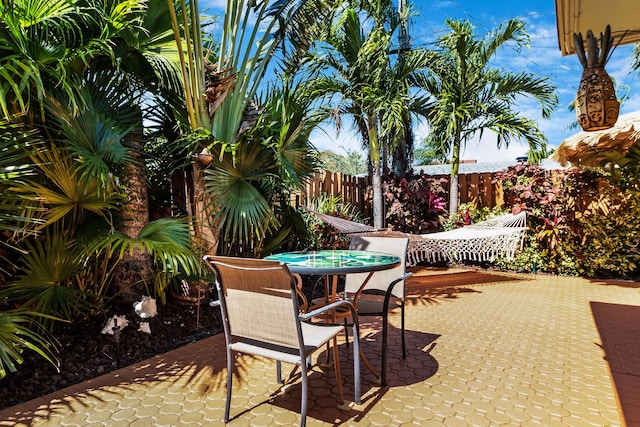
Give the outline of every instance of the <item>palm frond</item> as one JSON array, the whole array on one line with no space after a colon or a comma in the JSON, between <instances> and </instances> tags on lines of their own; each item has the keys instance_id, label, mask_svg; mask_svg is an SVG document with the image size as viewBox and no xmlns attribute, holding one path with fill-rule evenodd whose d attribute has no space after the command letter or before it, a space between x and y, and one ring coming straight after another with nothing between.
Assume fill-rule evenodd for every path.
<instances>
[{"instance_id":1,"label":"palm frond","mask_svg":"<svg viewBox=\"0 0 640 427\"><path fill-rule=\"evenodd\" d=\"M48 179L46 185L34 179L27 179L14 183L9 189L14 192L38 204L33 207L47 208L43 218L45 222L37 227L42 228L64 219L68 220L68 225L77 226L86 212L92 212L107 219L107 211L114 206L117 200L118 194L113 192L105 194L105 191L97 180L87 175L81 175L77 162L76 164L70 156L64 154L58 149L54 147L51 149L39 150L32 154L33 163L37 165L37 171Z\"/></svg>"},{"instance_id":2,"label":"palm frond","mask_svg":"<svg viewBox=\"0 0 640 427\"><path fill-rule=\"evenodd\" d=\"M206 170L207 191L211 199L211 208L216 212L216 220L233 241L247 241L253 236L259 238L263 237L268 230L277 225L277 221L270 206L270 201L273 194L266 185L275 172L273 155L269 150L265 150L260 142L252 141L239 144L234 157L231 153L225 153L221 161L214 164L212 168Z\"/></svg>"},{"instance_id":3,"label":"palm frond","mask_svg":"<svg viewBox=\"0 0 640 427\"><path fill-rule=\"evenodd\" d=\"M148 252L151 256L154 264L159 270L175 276L182 273L188 276L200 274L201 270L200 262L195 253L196 249L193 244L188 225L185 219L169 218L164 218L146 223L137 237L133 238L119 232L114 232L104 240L96 243L95 249L100 250L108 245L114 253L119 253L118 258L122 258L127 253L132 254L136 251Z\"/></svg>"},{"instance_id":4,"label":"palm frond","mask_svg":"<svg viewBox=\"0 0 640 427\"><path fill-rule=\"evenodd\" d=\"M16 275L16 279L3 287L6 292L5 296L11 301L19 301L25 306L36 312L55 317L70 320L76 317L80 311L87 313L91 306L83 292L73 285L73 280L82 267L82 250L68 234L58 229L57 231L47 231L42 238L24 242L26 251L19 261L20 273Z\"/></svg>"},{"instance_id":5,"label":"palm frond","mask_svg":"<svg viewBox=\"0 0 640 427\"><path fill-rule=\"evenodd\" d=\"M49 318L40 314L31 312L21 309L15 309L0 312L0 380L6 376L7 372L16 372L17 366L24 362L23 353L25 348L35 352L57 368L59 363L55 355L56 350L59 344L53 335L41 328L39 332L33 331L34 325L38 318Z\"/></svg>"}]
</instances>

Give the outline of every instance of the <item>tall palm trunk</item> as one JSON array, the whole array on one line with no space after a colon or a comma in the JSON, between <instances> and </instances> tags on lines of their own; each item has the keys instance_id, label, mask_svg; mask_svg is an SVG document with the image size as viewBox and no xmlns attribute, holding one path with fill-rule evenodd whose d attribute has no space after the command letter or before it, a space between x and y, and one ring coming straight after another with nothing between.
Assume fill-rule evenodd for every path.
<instances>
[{"instance_id":1,"label":"tall palm trunk","mask_svg":"<svg viewBox=\"0 0 640 427\"><path fill-rule=\"evenodd\" d=\"M132 161L125 165L123 172L123 183L126 189L126 198L119 212L118 230L130 237L136 238L142 229L149 221L148 188L147 190L143 150L144 138L142 126L138 126L128 135L127 140L132 156ZM116 292L122 294L125 299L131 299L139 296L144 289L143 284L150 282L152 275L152 261L149 253L145 250L136 249L133 253L126 252L114 271L114 285Z\"/></svg>"},{"instance_id":2,"label":"tall palm trunk","mask_svg":"<svg viewBox=\"0 0 640 427\"><path fill-rule=\"evenodd\" d=\"M393 152L393 170L396 175L403 176L411 169L411 165L413 161L413 153L414 137L411 120L410 112L408 110L403 113L403 133L399 139L397 147Z\"/></svg>"},{"instance_id":3,"label":"tall palm trunk","mask_svg":"<svg viewBox=\"0 0 640 427\"><path fill-rule=\"evenodd\" d=\"M384 227L383 222L383 216L384 214L383 209L382 186L381 170L380 161L372 161L372 170L373 174L372 176L373 198L373 207L374 227L380 229Z\"/></svg>"},{"instance_id":4,"label":"tall palm trunk","mask_svg":"<svg viewBox=\"0 0 640 427\"><path fill-rule=\"evenodd\" d=\"M449 215L452 219L457 213L458 208L459 190L458 192L459 185L458 172L459 174L460 152L460 138L456 136L453 144L452 151L452 158L451 162L452 164L450 186L450 204Z\"/></svg>"},{"instance_id":5,"label":"tall palm trunk","mask_svg":"<svg viewBox=\"0 0 640 427\"><path fill-rule=\"evenodd\" d=\"M380 143L378 134L377 119L376 114L369 114L367 119L368 123L369 151L369 155L372 167L373 210L373 219L375 228L383 228L384 212L382 193L381 164L380 157Z\"/></svg>"}]
</instances>

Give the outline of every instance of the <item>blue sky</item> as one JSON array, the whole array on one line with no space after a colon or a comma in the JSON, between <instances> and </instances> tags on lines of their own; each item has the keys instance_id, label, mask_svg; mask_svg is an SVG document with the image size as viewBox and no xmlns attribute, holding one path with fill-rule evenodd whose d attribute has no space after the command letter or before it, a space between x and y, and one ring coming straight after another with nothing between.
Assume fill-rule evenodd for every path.
<instances>
[{"instance_id":1,"label":"blue sky","mask_svg":"<svg viewBox=\"0 0 640 427\"><path fill-rule=\"evenodd\" d=\"M519 52L507 45L500 53L494 65L516 72L525 71L549 78L558 89L559 105L549 120L541 119L539 106L535 100L523 99L513 107L524 115L537 121L540 128L547 137L550 147L557 147L564 139L579 131L566 128L575 120L575 113L569 111L567 106L575 97L583 69L575 55L563 57L558 46L554 0L482 0L441 0L437 1L414 0L413 5L417 16L413 17L409 30L413 47L433 47L435 39L448 30L444 23L446 18L470 20L480 36L498 26L508 19L517 17L526 22L526 28L531 38L531 47ZM621 106L620 114L640 110L640 74L631 70L633 45L617 46L606 68L619 85L626 85L630 87L629 99ZM462 159L474 159L480 162L509 161L525 154L527 150L526 142L513 141L508 149L497 150L494 133L486 132L481 141L477 140L470 141L462 155ZM319 150L329 149L344 155L344 149L359 150L361 145L356 136L345 130L336 136L332 125L325 125L322 131L313 132L312 141ZM224 6L225 0L201 0L201 7L211 7L213 11L221 11ZM426 124L417 123L414 128L417 147L428 132ZM593 29L596 34L605 29Z\"/></svg>"}]
</instances>

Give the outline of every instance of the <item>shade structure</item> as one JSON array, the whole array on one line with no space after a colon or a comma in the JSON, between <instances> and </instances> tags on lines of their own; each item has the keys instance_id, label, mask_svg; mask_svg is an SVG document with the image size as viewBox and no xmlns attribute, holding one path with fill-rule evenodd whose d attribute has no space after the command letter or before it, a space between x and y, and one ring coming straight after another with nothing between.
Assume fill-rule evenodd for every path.
<instances>
[{"instance_id":1,"label":"shade structure","mask_svg":"<svg viewBox=\"0 0 640 427\"><path fill-rule=\"evenodd\" d=\"M640 1L634 0L555 0L559 47L563 56L574 54L575 50L573 43L573 33L580 33L586 35L587 30L592 30L597 37L600 32L604 32L607 25L611 25L612 35L616 43L627 44L640 42Z\"/></svg>"},{"instance_id":2,"label":"shade structure","mask_svg":"<svg viewBox=\"0 0 640 427\"><path fill-rule=\"evenodd\" d=\"M615 125L608 129L588 132L582 131L564 140L551 157L565 167L569 162L573 165L601 166L608 161L607 152L614 152L626 153L634 144L640 140L640 111L621 115Z\"/></svg>"}]
</instances>

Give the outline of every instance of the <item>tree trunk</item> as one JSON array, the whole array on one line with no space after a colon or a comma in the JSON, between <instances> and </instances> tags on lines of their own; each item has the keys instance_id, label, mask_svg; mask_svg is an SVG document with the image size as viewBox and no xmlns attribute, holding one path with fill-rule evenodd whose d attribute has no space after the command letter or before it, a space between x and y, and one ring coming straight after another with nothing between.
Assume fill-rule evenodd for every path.
<instances>
[{"instance_id":1,"label":"tree trunk","mask_svg":"<svg viewBox=\"0 0 640 427\"><path fill-rule=\"evenodd\" d=\"M459 181L458 174L454 174L452 173L450 177L450 204L449 217L452 218L457 214L458 206L459 193L458 189L459 185Z\"/></svg>"},{"instance_id":2,"label":"tree trunk","mask_svg":"<svg viewBox=\"0 0 640 427\"><path fill-rule=\"evenodd\" d=\"M218 249L220 236L219 235L218 224L213 220L214 216L214 209L210 204L209 198L207 196L204 170L207 168L196 161L193 166L193 186L194 192L193 199L194 201L192 214L195 219L194 228L194 232L197 243L201 249L201 255L216 254Z\"/></svg>"},{"instance_id":3,"label":"tree trunk","mask_svg":"<svg viewBox=\"0 0 640 427\"><path fill-rule=\"evenodd\" d=\"M131 149L132 161L124 167L122 180L126 190L126 198L119 212L118 230L132 238L137 238L143 228L149 221L149 207L143 150L144 138L142 127L137 127L127 137L127 143ZM144 283L149 284L152 277L152 261L149 253L145 249L141 250L136 249L132 254L126 252L114 270L113 283L114 289L126 300L133 300L140 297L144 289Z\"/></svg>"},{"instance_id":4,"label":"tree trunk","mask_svg":"<svg viewBox=\"0 0 640 427\"><path fill-rule=\"evenodd\" d=\"M407 172L411 169L413 161L413 154L414 136L412 128L411 117L408 111L404 115L403 119L404 125L404 132L394 152L393 159L393 169L395 174L400 177L405 176Z\"/></svg>"},{"instance_id":5,"label":"tree trunk","mask_svg":"<svg viewBox=\"0 0 640 427\"><path fill-rule=\"evenodd\" d=\"M384 212L382 192L382 185L380 161L372 162L373 175L372 176L373 198L373 207L374 227L380 229L384 227L383 222L384 216Z\"/></svg>"},{"instance_id":6,"label":"tree trunk","mask_svg":"<svg viewBox=\"0 0 640 427\"><path fill-rule=\"evenodd\" d=\"M452 168L451 172L450 189L449 193L450 197L450 204L449 215L451 219L457 214L458 206L459 192L458 177L460 157L460 142L458 138L456 138L453 145L452 150L452 161L451 159Z\"/></svg>"},{"instance_id":7,"label":"tree trunk","mask_svg":"<svg viewBox=\"0 0 640 427\"><path fill-rule=\"evenodd\" d=\"M369 144L369 156L371 161L372 169L373 204L373 220L375 228L383 228L384 216L384 211L382 193L381 167L380 154L380 145L378 136L377 117L375 114L371 114L367 117Z\"/></svg>"}]
</instances>

